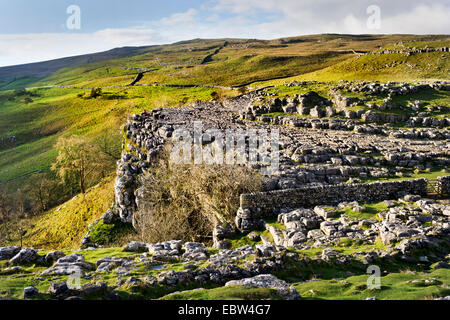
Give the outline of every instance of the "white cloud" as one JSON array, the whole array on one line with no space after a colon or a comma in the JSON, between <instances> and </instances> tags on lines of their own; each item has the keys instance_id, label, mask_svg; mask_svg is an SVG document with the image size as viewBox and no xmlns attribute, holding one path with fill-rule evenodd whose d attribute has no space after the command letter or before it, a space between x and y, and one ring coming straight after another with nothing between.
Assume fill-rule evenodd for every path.
<instances>
[{"instance_id":1,"label":"white cloud","mask_svg":"<svg viewBox=\"0 0 450 320\"><path fill-rule=\"evenodd\" d=\"M95 32L92 36L102 42L109 45L120 46L144 46L154 42L158 39L158 32L153 29L143 28L130 28L128 29L106 29Z\"/></svg>"},{"instance_id":2,"label":"white cloud","mask_svg":"<svg viewBox=\"0 0 450 320\"><path fill-rule=\"evenodd\" d=\"M227 11L238 15L249 16L258 16L258 13L279 14L279 18L272 21L262 22L255 21L254 25L255 29L260 26L271 30L267 34L281 34L282 32L292 34L331 33L407 33L426 34L433 33L448 34L450 27L450 3L446 1L435 1L413 0L403 1L381 0L376 1L370 0L353 1L349 4L339 0L271 0L218 0L212 9L217 12ZM367 7L374 4L381 8L381 29L373 30L367 28L366 20L369 16L366 12Z\"/></svg>"},{"instance_id":3,"label":"white cloud","mask_svg":"<svg viewBox=\"0 0 450 320\"><path fill-rule=\"evenodd\" d=\"M382 10L381 30L386 33L401 33L424 34L448 34L450 30L450 5L444 6L440 4L432 4L430 5L419 5L408 12L401 13L395 16L383 18L383 12Z\"/></svg>"},{"instance_id":4,"label":"white cloud","mask_svg":"<svg viewBox=\"0 0 450 320\"><path fill-rule=\"evenodd\" d=\"M185 12L172 14L171 16L164 18L160 20L159 24L167 26L173 26L178 25L184 23L188 23L193 22L195 21L195 17L197 14L197 10L192 8L190 8Z\"/></svg>"}]
</instances>

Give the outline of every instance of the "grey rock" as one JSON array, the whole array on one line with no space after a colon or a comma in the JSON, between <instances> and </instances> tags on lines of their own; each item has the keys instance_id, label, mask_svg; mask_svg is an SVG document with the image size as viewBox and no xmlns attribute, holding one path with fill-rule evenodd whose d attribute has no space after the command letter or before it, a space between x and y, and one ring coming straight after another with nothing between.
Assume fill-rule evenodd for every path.
<instances>
[{"instance_id":1,"label":"grey rock","mask_svg":"<svg viewBox=\"0 0 450 320\"><path fill-rule=\"evenodd\" d=\"M107 224L108 225L113 224L118 220L118 216L115 214L113 210L109 209L103 216L102 218L103 224Z\"/></svg>"},{"instance_id":2,"label":"grey rock","mask_svg":"<svg viewBox=\"0 0 450 320\"><path fill-rule=\"evenodd\" d=\"M12 258L10 259L9 263L12 264L27 264L32 263L38 260L39 256L36 250L32 248L23 248Z\"/></svg>"},{"instance_id":3,"label":"grey rock","mask_svg":"<svg viewBox=\"0 0 450 320\"><path fill-rule=\"evenodd\" d=\"M170 240L172 241L161 242L159 243L147 244L147 246L149 253L156 255L172 255L172 256L180 254L182 243L180 240Z\"/></svg>"},{"instance_id":4,"label":"grey rock","mask_svg":"<svg viewBox=\"0 0 450 320\"><path fill-rule=\"evenodd\" d=\"M144 252L148 251L147 244L143 242L140 242L132 241L124 247L124 251L131 252Z\"/></svg>"},{"instance_id":5,"label":"grey rock","mask_svg":"<svg viewBox=\"0 0 450 320\"><path fill-rule=\"evenodd\" d=\"M87 284L81 287L80 291L80 295L84 297L90 297L94 296L97 298L104 296L108 293L108 287L106 283L104 282L98 282L100 283L92 284Z\"/></svg>"},{"instance_id":6,"label":"grey rock","mask_svg":"<svg viewBox=\"0 0 450 320\"><path fill-rule=\"evenodd\" d=\"M46 263L53 263L59 259L66 256L62 251L51 251L46 254L44 259Z\"/></svg>"},{"instance_id":7,"label":"grey rock","mask_svg":"<svg viewBox=\"0 0 450 320\"><path fill-rule=\"evenodd\" d=\"M314 207L314 212L318 215L326 219L333 217L337 214L336 210L332 207L326 206L318 206Z\"/></svg>"},{"instance_id":8,"label":"grey rock","mask_svg":"<svg viewBox=\"0 0 450 320\"><path fill-rule=\"evenodd\" d=\"M51 283L49 288L48 291L49 294L54 296L58 296L67 294L69 291L69 289L66 283L64 282L60 282L56 283Z\"/></svg>"},{"instance_id":9,"label":"grey rock","mask_svg":"<svg viewBox=\"0 0 450 320\"><path fill-rule=\"evenodd\" d=\"M17 254L18 254L21 249L21 247L17 246L10 246L6 247L0 247L0 260L8 260L15 256Z\"/></svg>"},{"instance_id":10,"label":"grey rock","mask_svg":"<svg viewBox=\"0 0 450 320\"><path fill-rule=\"evenodd\" d=\"M52 268L47 269L42 272L42 275L52 274L57 275L72 275L77 274L81 276L84 271L93 269L92 265L84 261L84 256L80 254L71 254L73 255L63 257L57 260L57 261Z\"/></svg>"},{"instance_id":11,"label":"grey rock","mask_svg":"<svg viewBox=\"0 0 450 320\"><path fill-rule=\"evenodd\" d=\"M299 300L300 296L294 286L290 286L289 284L284 281L279 279L273 275L269 274L262 274L251 278L247 278L239 280L233 280L226 283L225 286L231 286L233 285L251 287L263 287L275 289L284 299L289 300Z\"/></svg>"},{"instance_id":12,"label":"grey rock","mask_svg":"<svg viewBox=\"0 0 450 320\"><path fill-rule=\"evenodd\" d=\"M37 296L39 293L38 289L32 286L27 286L29 287L24 288L24 299L29 299Z\"/></svg>"}]
</instances>

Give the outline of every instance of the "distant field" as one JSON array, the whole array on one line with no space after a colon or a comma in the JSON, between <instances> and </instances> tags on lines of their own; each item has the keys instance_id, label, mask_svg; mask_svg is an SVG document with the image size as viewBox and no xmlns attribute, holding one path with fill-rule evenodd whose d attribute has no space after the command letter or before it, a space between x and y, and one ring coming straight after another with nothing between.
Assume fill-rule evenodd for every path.
<instances>
[{"instance_id":1,"label":"distant field","mask_svg":"<svg viewBox=\"0 0 450 320\"><path fill-rule=\"evenodd\" d=\"M194 83L225 85L238 85L257 80L265 80L280 77L307 75L312 78L335 79L343 75L348 78L356 78L360 76L381 77L394 73L401 73L393 76L406 79L415 76L408 74L409 70L405 69L362 74L358 66L366 64L363 60L354 62L351 58L356 57L358 53L367 53L382 47L397 47L402 41L404 46L425 46L434 47L448 44L448 36L440 35L417 36L413 35L345 35L327 34L267 40L230 39L196 40L180 42L170 45L116 49L91 56L83 56L57 60L37 64L0 68L0 90L59 84L76 84L99 81L99 85L105 83L99 79L115 77L137 72L123 68L159 69L146 75L144 82L177 83L181 84ZM423 77L442 76L447 77L445 66L437 75L433 69L427 69L426 63L434 63L434 57L430 57L430 62L425 62ZM322 73L314 74L327 67L333 68ZM369 61L367 66L369 71L373 61ZM332 66L341 62L336 69ZM51 70L50 74L41 71ZM108 84L115 81L108 79Z\"/></svg>"}]
</instances>

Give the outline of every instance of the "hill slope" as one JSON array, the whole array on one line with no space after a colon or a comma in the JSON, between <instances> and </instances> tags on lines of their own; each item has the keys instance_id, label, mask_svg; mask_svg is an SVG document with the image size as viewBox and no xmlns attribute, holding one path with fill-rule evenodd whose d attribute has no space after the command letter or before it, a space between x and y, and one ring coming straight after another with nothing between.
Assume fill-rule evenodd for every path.
<instances>
[{"instance_id":1,"label":"hill slope","mask_svg":"<svg viewBox=\"0 0 450 320\"><path fill-rule=\"evenodd\" d=\"M134 56L138 54L147 47L125 47L121 48L116 48L108 51L97 53L70 57L35 63L3 67L0 67L0 88L7 88L15 82L20 82L27 78L29 82L37 81L36 80L50 75L63 68L69 68L92 63L118 58Z\"/></svg>"},{"instance_id":2,"label":"hill slope","mask_svg":"<svg viewBox=\"0 0 450 320\"><path fill-rule=\"evenodd\" d=\"M325 68L353 57L358 53L366 53L387 45L391 45L400 41L435 41L449 38L444 35L429 35L425 36L405 35L348 35L326 34L267 40L243 39L198 39L180 42L169 45L119 48L99 53L30 64L0 68L0 90L17 89L17 88L61 84L77 84L102 78L118 77L145 69L159 69L151 75L150 81L169 83L204 83L220 85L232 84L236 85L257 80L265 80L278 77L299 75Z\"/></svg>"}]
</instances>

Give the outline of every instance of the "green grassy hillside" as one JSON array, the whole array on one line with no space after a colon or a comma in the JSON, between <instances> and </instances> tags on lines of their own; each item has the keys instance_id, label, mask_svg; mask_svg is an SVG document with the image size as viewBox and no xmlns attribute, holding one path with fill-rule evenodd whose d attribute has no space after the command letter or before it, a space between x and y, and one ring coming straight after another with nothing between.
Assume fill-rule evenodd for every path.
<instances>
[{"instance_id":1,"label":"green grassy hillside","mask_svg":"<svg viewBox=\"0 0 450 320\"><path fill-rule=\"evenodd\" d=\"M375 50L374 52L347 60L324 69L298 77L300 79L330 81L335 80L369 80L392 81L406 81L428 79L450 79L450 52L432 52L418 53L409 55L402 53L391 53L377 54L380 50ZM444 41L428 41L406 42L399 45L392 45L384 47L383 49L407 51L417 49L450 47L450 40Z\"/></svg>"},{"instance_id":2,"label":"green grassy hillside","mask_svg":"<svg viewBox=\"0 0 450 320\"><path fill-rule=\"evenodd\" d=\"M391 47L403 40L404 45L411 43L418 45L436 45L449 36L429 35L425 36L405 35L348 35L326 34L267 40L228 39L194 40L181 42L170 45L117 49L97 54L93 57L83 56L57 60L35 64L0 68L0 90L60 84L78 84L99 79L116 77L137 72L137 70L125 70L125 68L159 69L146 75L146 82L177 83L196 83L226 85L237 85L256 80L264 80L284 76L294 76L316 71L346 60L343 66L336 70L353 72L350 66L346 67L356 53L366 53L387 46Z\"/></svg>"},{"instance_id":3,"label":"green grassy hillside","mask_svg":"<svg viewBox=\"0 0 450 320\"><path fill-rule=\"evenodd\" d=\"M79 90L55 88L44 88L28 90L32 102L26 103L23 97L19 97L12 91L0 92L0 137L14 136L16 140L13 145L0 145L0 183L4 183L30 172L38 170L47 170L52 162L56 157L56 151L53 146L59 137L75 134L96 137L108 130L119 130L120 126L126 119L127 115L158 107L175 106L197 100L206 99L211 99L211 93L215 90L206 88L191 88L187 89L148 87L134 87L132 88L104 90L102 96L95 98L87 98L88 90Z\"/></svg>"}]
</instances>

